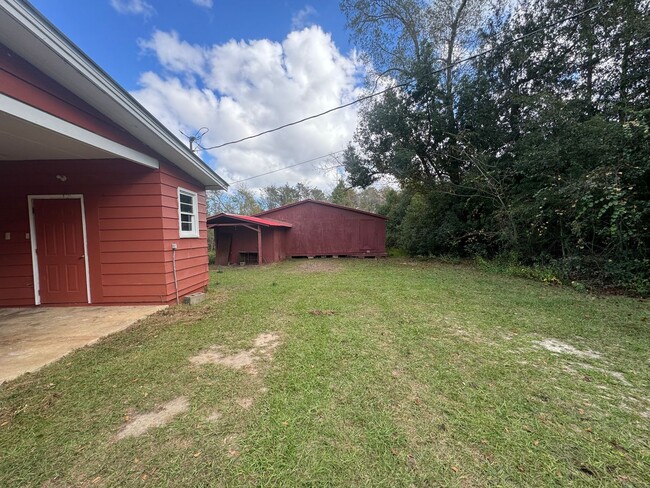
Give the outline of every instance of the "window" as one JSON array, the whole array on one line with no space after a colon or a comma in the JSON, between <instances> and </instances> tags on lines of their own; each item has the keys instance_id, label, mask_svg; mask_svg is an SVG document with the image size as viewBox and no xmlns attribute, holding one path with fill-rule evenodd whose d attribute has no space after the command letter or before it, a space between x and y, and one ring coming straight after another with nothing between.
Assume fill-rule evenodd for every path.
<instances>
[{"instance_id":1,"label":"window","mask_svg":"<svg viewBox=\"0 0 650 488\"><path fill-rule=\"evenodd\" d=\"M199 237L198 218L198 201L197 194L188 190L178 188L179 219L180 233L180 237L183 238Z\"/></svg>"}]
</instances>

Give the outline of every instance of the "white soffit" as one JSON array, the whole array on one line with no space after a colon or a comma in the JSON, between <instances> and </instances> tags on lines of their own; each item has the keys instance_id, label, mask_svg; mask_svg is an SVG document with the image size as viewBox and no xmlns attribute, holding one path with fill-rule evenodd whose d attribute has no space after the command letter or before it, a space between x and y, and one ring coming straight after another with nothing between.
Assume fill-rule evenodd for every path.
<instances>
[{"instance_id":1,"label":"white soffit","mask_svg":"<svg viewBox=\"0 0 650 488\"><path fill-rule=\"evenodd\" d=\"M103 158L110 157L118 157L152 168L159 168L159 163L157 159L118 143L21 102L0 93L0 108L2 120L6 120L8 115L19 119L18 130L15 135L10 132L11 124L1 133L2 137L12 137L29 139L30 132L39 133L39 128L63 138L50 137L57 151L56 143L60 140L60 147L72 153L75 151L74 142L81 143L79 150L83 151L83 146L90 146L99 150L98 154L104 153ZM33 159L28 156L31 148L25 147L26 159ZM87 150L81 154L89 154Z\"/></svg>"}]
</instances>

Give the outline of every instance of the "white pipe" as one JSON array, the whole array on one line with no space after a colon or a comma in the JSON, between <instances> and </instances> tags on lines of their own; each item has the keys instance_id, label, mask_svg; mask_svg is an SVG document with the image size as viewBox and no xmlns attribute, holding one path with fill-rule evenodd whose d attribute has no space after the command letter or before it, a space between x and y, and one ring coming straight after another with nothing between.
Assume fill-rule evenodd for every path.
<instances>
[{"instance_id":1,"label":"white pipe","mask_svg":"<svg viewBox=\"0 0 650 488\"><path fill-rule=\"evenodd\" d=\"M174 282L175 288L176 300L177 306L180 302L179 301L178 280L177 282L176 258L176 252L177 246L174 242L174 244L172 244L172 252L173 272Z\"/></svg>"}]
</instances>

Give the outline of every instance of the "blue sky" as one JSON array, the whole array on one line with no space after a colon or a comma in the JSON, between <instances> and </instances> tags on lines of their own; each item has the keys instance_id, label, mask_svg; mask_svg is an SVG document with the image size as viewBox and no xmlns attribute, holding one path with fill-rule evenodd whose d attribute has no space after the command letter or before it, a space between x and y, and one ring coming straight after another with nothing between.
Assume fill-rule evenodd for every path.
<instances>
[{"instance_id":1,"label":"blue sky","mask_svg":"<svg viewBox=\"0 0 650 488\"><path fill-rule=\"evenodd\" d=\"M360 96L364 69L356 52L349 44L344 17L339 10L337 1L261 0L240 1L206 0L155 1L151 0L31 0L34 6L159 119L175 134L191 133L204 126L210 129L202 141L204 146L214 145L249 135L329 109ZM199 154L228 181L234 182L343 149L351 139L357 122L357 107L351 107L315 121L241 144ZM337 171L323 171L337 163L332 157L248 181L247 187L254 188L271 184L304 182L330 191L339 177Z\"/></svg>"},{"instance_id":2,"label":"blue sky","mask_svg":"<svg viewBox=\"0 0 650 488\"><path fill-rule=\"evenodd\" d=\"M344 17L340 11L336 0L325 0L305 2L298 0L213 0L211 7L201 6L189 0L149 0L148 4L153 8L152 12L124 14L112 7L110 0L31 0L31 3L125 88L132 90L136 88L140 72L155 68L155 59L149 56L143 56L138 45L138 39L149 37L154 30L166 31L173 30L179 33L183 39L193 44L206 44L222 43L232 39L241 40L267 39L281 42L301 18L304 26L316 23L331 35L339 49L346 53L350 49Z\"/></svg>"}]
</instances>

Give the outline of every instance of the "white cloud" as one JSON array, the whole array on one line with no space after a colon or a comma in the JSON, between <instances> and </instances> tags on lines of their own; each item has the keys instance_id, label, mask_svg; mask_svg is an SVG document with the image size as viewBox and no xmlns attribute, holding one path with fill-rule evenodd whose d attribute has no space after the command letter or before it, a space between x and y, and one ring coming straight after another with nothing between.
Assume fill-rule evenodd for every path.
<instances>
[{"instance_id":1,"label":"white cloud","mask_svg":"<svg viewBox=\"0 0 650 488\"><path fill-rule=\"evenodd\" d=\"M307 5L292 16L292 30L299 30L310 26L314 24L310 19L311 18L318 15L318 13L316 9L310 5Z\"/></svg>"},{"instance_id":2,"label":"white cloud","mask_svg":"<svg viewBox=\"0 0 650 488\"><path fill-rule=\"evenodd\" d=\"M267 40L235 41L209 46L190 45L173 32L156 31L151 38L140 42L142 49L156 55L163 69L159 72L146 72L141 75L140 88L134 92L135 97L175 134L182 130L187 134L203 126L211 128L202 141L202 146L210 146L241 138L303 118L350 101L360 96L361 64L354 53L348 56L341 54L329 36L318 25L291 33L280 43ZM202 154L203 158L214 163L219 174L228 181L237 181L345 148L352 137L357 121L357 106L352 106L308 122L250 140ZM330 190L336 177L318 170L319 166L333 166L333 161L310 163L250 181L248 185L252 187L289 183L305 182Z\"/></svg>"},{"instance_id":3,"label":"white cloud","mask_svg":"<svg viewBox=\"0 0 650 488\"><path fill-rule=\"evenodd\" d=\"M191 0L194 4L201 7L210 8L213 6L213 0Z\"/></svg>"},{"instance_id":4,"label":"white cloud","mask_svg":"<svg viewBox=\"0 0 650 488\"><path fill-rule=\"evenodd\" d=\"M140 39L138 43L141 49L145 52L149 51L154 52L163 68L169 71L177 73L196 74L202 74L206 53L200 46L192 45L184 41L180 40L179 35L175 31L165 32L156 30L150 39L146 40Z\"/></svg>"},{"instance_id":5,"label":"white cloud","mask_svg":"<svg viewBox=\"0 0 650 488\"><path fill-rule=\"evenodd\" d=\"M143 15L146 17L151 16L155 11L152 5L151 5L144 0L110 0L111 6L118 12L124 14L128 14Z\"/></svg>"}]
</instances>

